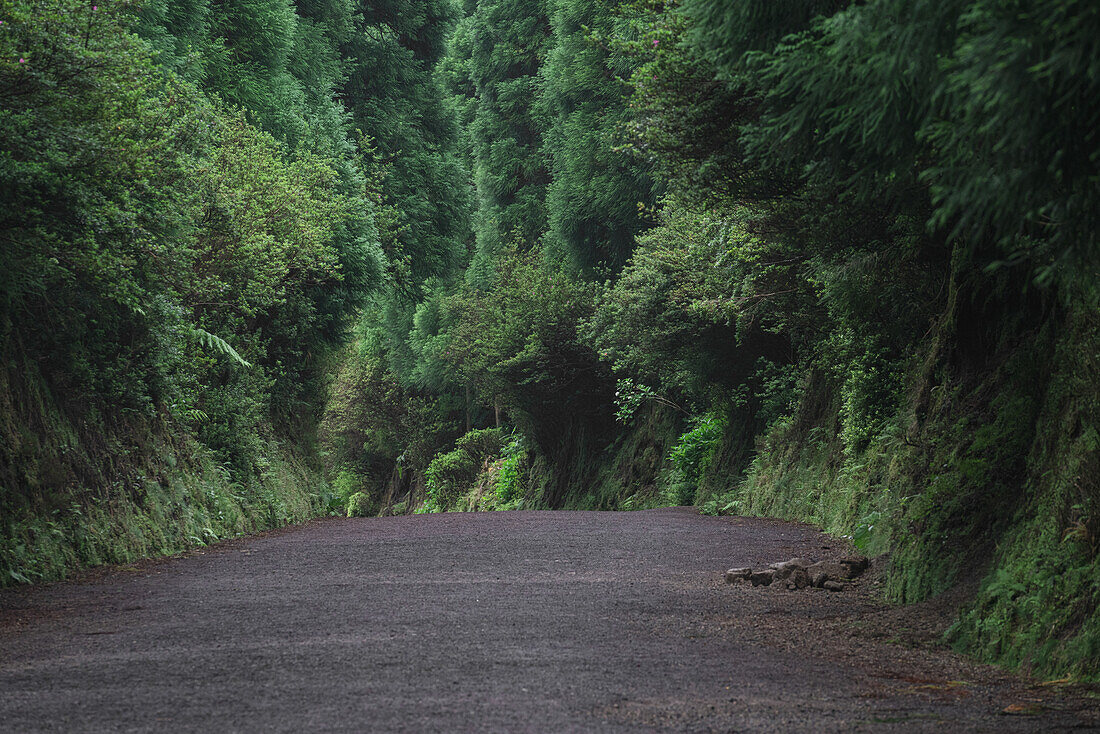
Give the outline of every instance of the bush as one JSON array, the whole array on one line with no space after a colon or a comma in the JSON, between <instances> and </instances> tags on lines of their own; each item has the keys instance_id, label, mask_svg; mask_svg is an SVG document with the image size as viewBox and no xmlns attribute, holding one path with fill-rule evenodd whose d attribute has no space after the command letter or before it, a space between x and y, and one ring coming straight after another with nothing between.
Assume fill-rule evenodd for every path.
<instances>
[{"instance_id":1,"label":"bush","mask_svg":"<svg viewBox=\"0 0 1100 734\"><path fill-rule=\"evenodd\" d=\"M698 419L694 428L684 433L669 453L669 457L679 475L680 481L671 483L672 499L677 505L689 505L694 503L696 491L702 477L713 458L727 425L727 421L721 416L710 414Z\"/></svg>"},{"instance_id":2,"label":"bush","mask_svg":"<svg viewBox=\"0 0 1100 734\"><path fill-rule=\"evenodd\" d=\"M470 431L455 441L456 450L463 451L472 457L484 457L500 455L503 447L502 429L496 428L491 429L476 429Z\"/></svg>"},{"instance_id":3,"label":"bush","mask_svg":"<svg viewBox=\"0 0 1100 734\"><path fill-rule=\"evenodd\" d=\"M365 517L375 514L375 510L373 501L367 493L361 492L356 492L349 497L347 501L347 517Z\"/></svg>"},{"instance_id":4,"label":"bush","mask_svg":"<svg viewBox=\"0 0 1100 734\"><path fill-rule=\"evenodd\" d=\"M494 492L497 500L504 505L522 500L525 488L524 483L524 465L527 459L527 452L522 447L522 442L517 438L503 448L504 457L498 462L494 485Z\"/></svg>"},{"instance_id":5,"label":"bush","mask_svg":"<svg viewBox=\"0 0 1100 734\"><path fill-rule=\"evenodd\" d=\"M331 504L333 512L344 511L348 517L361 516L367 513L362 510L372 503L369 493L365 493L366 481L362 476L355 472L348 469L340 469L330 483L332 497Z\"/></svg>"},{"instance_id":6,"label":"bush","mask_svg":"<svg viewBox=\"0 0 1100 734\"><path fill-rule=\"evenodd\" d=\"M477 429L469 432L456 441L454 450L438 455L430 464L426 472L427 506L428 511L445 511L453 508L461 497L473 486L486 463L500 454L502 442L500 429Z\"/></svg>"}]
</instances>

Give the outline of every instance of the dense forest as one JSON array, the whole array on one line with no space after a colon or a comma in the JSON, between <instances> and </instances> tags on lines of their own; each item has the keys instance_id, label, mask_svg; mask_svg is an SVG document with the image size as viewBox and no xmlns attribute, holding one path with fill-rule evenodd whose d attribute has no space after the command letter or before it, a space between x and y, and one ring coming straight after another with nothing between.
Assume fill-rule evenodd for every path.
<instances>
[{"instance_id":1,"label":"dense forest","mask_svg":"<svg viewBox=\"0 0 1100 734\"><path fill-rule=\"evenodd\" d=\"M694 504L707 513L764 515L812 522L887 560L887 596L908 603L982 579L947 636L960 650L1042 675L1100 677L1100 5L1082 0L736 0L102 0L2 0L0 21L0 585L56 579L80 567L168 553L318 516L547 508L620 509Z\"/></svg>"}]
</instances>

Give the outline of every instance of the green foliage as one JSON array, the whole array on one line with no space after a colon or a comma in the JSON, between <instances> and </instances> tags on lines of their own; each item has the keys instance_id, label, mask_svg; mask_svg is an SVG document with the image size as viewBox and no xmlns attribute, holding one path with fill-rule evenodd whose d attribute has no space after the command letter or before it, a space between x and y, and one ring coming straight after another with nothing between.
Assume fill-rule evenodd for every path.
<instances>
[{"instance_id":1,"label":"green foliage","mask_svg":"<svg viewBox=\"0 0 1100 734\"><path fill-rule=\"evenodd\" d=\"M679 474L679 482L673 485L674 493L672 498L677 505L690 505L694 503L699 482L713 460L720 441L729 424L720 416L711 414L698 419L694 427L682 435L667 455Z\"/></svg>"},{"instance_id":2,"label":"green foliage","mask_svg":"<svg viewBox=\"0 0 1100 734\"><path fill-rule=\"evenodd\" d=\"M369 313L360 324L358 336L342 353L320 426L319 436L327 472L336 482L345 473L356 478L355 491L367 492L382 507L415 489L415 484L437 452L461 433L457 418L452 416L453 404L446 399L403 385L391 368L385 331Z\"/></svg>"},{"instance_id":3,"label":"green foliage","mask_svg":"<svg viewBox=\"0 0 1100 734\"><path fill-rule=\"evenodd\" d=\"M442 63L448 36L456 19L456 7L448 0L389 0L354 6L351 30L340 47L343 63L342 97L352 123L368 135L368 156L379 163L366 181L378 189L373 200L378 235L386 261L385 287L376 294L360 316L357 349L343 354L334 395L322 426L330 470L350 466L365 477L368 493L384 506L401 500L414 508L423 489L424 473L433 456L458 435L463 416L469 427L472 408L451 371L438 357L441 305L465 262L472 239L471 214L472 190L455 109L443 85L454 75L455 63Z\"/></svg>"},{"instance_id":4,"label":"green foliage","mask_svg":"<svg viewBox=\"0 0 1100 734\"><path fill-rule=\"evenodd\" d=\"M81 568L109 563L126 563L149 557L174 554L229 538L308 520L325 510L323 485L318 474L297 457L274 446L267 447L268 466L264 472L238 481L207 450L191 441L173 441L160 434L146 438L149 443L115 461L109 491L94 495L72 491L52 493L48 512L37 506L14 506L8 500L0 525L0 586L57 580ZM96 443L86 439L68 446L67 462L82 461L86 472L101 462Z\"/></svg>"},{"instance_id":5,"label":"green foliage","mask_svg":"<svg viewBox=\"0 0 1100 734\"><path fill-rule=\"evenodd\" d=\"M855 528L852 533L851 538L853 545L862 553L866 553L870 550L875 539L876 530L884 520L884 515L880 512L876 511L869 514L860 520L859 524Z\"/></svg>"},{"instance_id":6,"label":"green foliage","mask_svg":"<svg viewBox=\"0 0 1100 734\"><path fill-rule=\"evenodd\" d=\"M614 48L632 62L630 113L623 128L626 134L617 148L630 153L656 172L658 178L681 196L706 202L734 193L742 198L746 189L756 189L756 182L744 159L744 147L738 144L739 127L756 103L740 86L731 87L717 79L714 64L705 59L689 41L694 25L687 14L678 12L679 0L633 0L620 5L619 22L626 27L610 40Z\"/></svg>"},{"instance_id":7,"label":"green foliage","mask_svg":"<svg viewBox=\"0 0 1100 734\"><path fill-rule=\"evenodd\" d=\"M610 379L600 367L595 354L579 337L579 323L593 312L596 286L576 281L567 272L545 265L537 253L502 250L496 262L496 287L490 291L465 286L447 302L452 323L441 358L466 384L474 386L480 396L507 410L515 422L541 448L550 452L570 426L587 421L604 422L609 417Z\"/></svg>"},{"instance_id":8,"label":"green foliage","mask_svg":"<svg viewBox=\"0 0 1100 734\"><path fill-rule=\"evenodd\" d=\"M780 371L792 358L791 336L803 333L820 313L811 284L796 270L801 259L786 257L781 249L750 233L747 212L738 209L726 215L669 198L656 226L644 235L618 280L606 287L595 315L585 326L586 335L620 378L619 401L624 416L644 400L652 400L680 410L705 408L710 401L720 401L743 384L751 386L750 404L778 400L779 372L759 373L759 359ZM777 405L763 412L770 418Z\"/></svg>"},{"instance_id":9,"label":"green foliage","mask_svg":"<svg viewBox=\"0 0 1100 734\"><path fill-rule=\"evenodd\" d=\"M713 457L714 451L726 425L725 421L714 415L708 415L698 420L695 427L681 436L678 442L669 453L669 458L686 479L698 481Z\"/></svg>"},{"instance_id":10,"label":"green foliage","mask_svg":"<svg viewBox=\"0 0 1100 734\"><path fill-rule=\"evenodd\" d=\"M337 472L331 482L331 487L336 499L345 507L350 505L350 498L359 492L363 482L362 478L353 471L346 469L342 469Z\"/></svg>"},{"instance_id":11,"label":"green foliage","mask_svg":"<svg viewBox=\"0 0 1100 734\"><path fill-rule=\"evenodd\" d=\"M627 377L618 379L616 383L615 402L617 407L616 418L623 423L629 422L643 405L650 401L661 401L662 399L653 389L643 384L638 383Z\"/></svg>"},{"instance_id":12,"label":"green foliage","mask_svg":"<svg viewBox=\"0 0 1100 734\"><path fill-rule=\"evenodd\" d=\"M615 151L619 129L626 119L627 91L619 79L630 76L630 58L609 50L605 38L614 32L614 3L592 3L585 0L555 0L551 17L552 39L546 60L540 72L542 94L539 105L551 178L545 197L550 229L545 243L550 256L588 270L602 265L617 271L632 251L634 236L645 228L646 221L639 213L638 203L652 207L657 186L648 175L644 165Z\"/></svg>"},{"instance_id":13,"label":"green foliage","mask_svg":"<svg viewBox=\"0 0 1100 734\"><path fill-rule=\"evenodd\" d=\"M348 497L347 504L347 517L365 517L374 514L375 510L374 504L369 495L363 492L356 492Z\"/></svg>"},{"instance_id":14,"label":"green foliage","mask_svg":"<svg viewBox=\"0 0 1100 734\"><path fill-rule=\"evenodd\" d=\"M342 339L346 321L384 269L372 215L377 202L373 159L353 142L331 93L339 72L320 83L317 96L291 103L269 88L235 96L216 79L283 81L299 26L292 6L210 7L202 3L154 3L136 15L126 3L86 5L65 0L21 0L3 5L0 39L0 188L8 205L0 215L0 332L5 446L0 463L0 509L28 527L73 505L82 511L61 522L65 560L51 566L50 575L84 564L178 550L192 543L302 519L327 508L274 480L287 439L307 448L330 352ZM205 480L217 498L222 484L246 488L232 531L213 520L178 531L158 506L179 494L170 485L176 473L147 467L150 435L174 435L174 445L159 452L164 461L179 463L180 452L214 452L208 461L228 473L221 483ZM187 490L175 512L202 517L214 501ZM305 128L284 115L299 115L318 131L308 147L295 141ZM73 538L92 531L106 544L86 553ZM237 53L223 56L218 33L232 26ZM254 75L219 65L248 64ZM221 99L240 101L245 109L229 109ZM301 490L317 481L310 473ZM4 530L19 535L21 523Z\"/></svg>"},{"instance_id":15,"label":"green foliage","mask_svg":"<svg viewBox=\"0 0 1100 734\"><path fill-rule=\"evenodd\" d=\"M499 459L487 458L473 484L451 508L466 511L499 511L520 509L528 499L528 487L532 486L530 454L524 446L520 436L514 434L501 446Z\"/></svg>"},{"instance_id":16,"label":"green foliage","mask_svg":"<svg viewBox=\"0 0 1100 734\"><path fill-rule=\"evenodd\" d=\"M1037 674L1095 677L1096 616L1096 517L1098 443L1089 427L1096 408L1095 319L1085 309L1053 314L1040 326L1019 334L1002 323L1005 349L973 373L951 368L947 354L932 352L933 369L927 362L909 372L903 410L860 450L853 449L842 436L843 390L818 376L801 399L797 419L772 426L743 484L714 504L742 513L763 514L815 522L839 534L850 535L859 548L871 553L891 552L887 591L895 600L916 601L945 590L961 580L987 576L976 599L965 607L948 636L955 646L989 660L1026 668ZM824 398L829 410L824 415L806 411ZM937 385L929 384L926 369L939 374Z\"/></svg>"},{"instance_id":17,"label":"green foliage","mask_svg":"<svg viewBox=\"0 0 1100 734\"><path fill-rule=\"evenodd\" d=\"M216 335L202 329L192 329L192 336L201 344L211 349L221 352L238 364L246 368L252 367L251 363L243 359L237 351L227 342ZM202 416L207 416L203 412Z\"/></svg>"},{"instance_id":18,"label":"green foliage","mask_svg":"<svg viewBox=\"0 0 1100 734\"><path fill-rule=\"evenodd\" d=\"M760 116L744 129L746 156L822 191L832 190L888 208L916 213L935 228L966 237L975 249L995 243L1006 260L1023 261L1045 277L1057 274L1064 282L1077 285L1081 266L1096 260L1097 203L1087 182L1100 150L1095 139L1066 132L1092 128L1097 114L1095 76L1087 71L1100 63L1092 38L1100 17L1088 4L1035 1L1003 5L976 0L930 1L890 0L852 5L830 2L807 4L790 13L772 3L685 0L685 12L696 22L692 34L701 51L729 81L750 86L761 99ZM898 17L907 18L904 33L898 30Z\"/></svg>"},{"instance_id":19,"label":"green foliage","mask_svg":"<svg viewBox=\"0 0 1100 734\"><path fill-rule=\"evenodd\" d=\"M481 429L468 432L456 441L454 450L438 455L427 468L426 475L427 498L425 506L428 511L438 512L453 509L460 497L472 488L477 477L490 461L498 456L502 448L502 437L499 429Z\"/></svg>"},{"instance_id":20,"label":"green foliage","mask_svg":"<svg viewBox=\"0 0 1100 734\"><path fill-rule=\"evenodd\" d=\"M468 432L455 441L456 450L463 451L472 456L491 456L499 454L502 449L502 442L503 438L500 429L477 429Z\"/></svg>"},{"instance_id":21,"label":"green foliage","mask_svg":"<svg viewBox=\"0 0 1100 734\"><path fill-rule=\"evenodd\" d=\"M1095 427L1100 408L1097 381L1100 369L1095 346L1099 327L1094 309L1081 308L1064 315L1054 349L1040 357L1053 373L1027 447L1023 473L1025 494L1015 521L998 543L994 564L975 600L948 633L948 639L960 649L988 659L1021 666L1040 676L1073 676L1095 680L1100 677L1096 664L1100 635L1098 572L1100 565L1100 446ZM998 437L988 432L974 441L985 450L991 450Z\"/></svg>"},{"instance_id":22,"label":"green foliage","mask_svg":"<svg viewBox=\"0 0 1100 734\"><path fill-rule=\"evenodd\" d=\"M791 3L705 0L640 0L623 5L613 49L633 60L631 115L623 148L639 156L673 187L660 218L601 302L590 335L621 381L627 412L657 394L701 413L721 404L748 418L749 433L765 429L745 479L701 500L708 510L762 513L811 521L854 538L870 552L893 550L890 594L911 601L941 591L998 547L994 577L954 633L957 644L996 659L1045 671L1094 670L1082 660L1095 659L1095 591L1083 583L1092 561L1066 550L1088 548L1095 520L1089 453L1068 439L1080 431L1040 417L1061 399L1058 374L1089 374L1090 367L1064 350L1095 354L1096 334L1057 335L1067 316L1053 302L1079 316L1095 306L1096 242L1096 137L1074 132L1095 127L1094 80L1096 11L1079 3L1020 2L1007 7L978 0ZM717 326L737 334L732 356L707 343L705 333ZM734 220L747 247L726 249L714 225ZM754 350L751 328L780 338L783 350ZM743 306L757 293L767 300L756 315ZM1049 457L1065 468L1065 482L1055 483ZM704 379L707 365L721 365L722 379ZM1073 502L1052 487L1079 487ZM741 419L722 441L732 447Z\"/></svg>"},{"instance_id":23,"label":"green foliage","mask_svg":"<svg viewBox=\"0 0 1100 734\"><path fill-rule=\"evenodd\" d=\"M548 177L542 138L545 122L533 109L539 92L538 77L550 39L550 24L542 0L483 0L472 9L456 39L463 47L452 55L461 55L461 72L454 73L449 84L467 111L466 131L471 141L471 167L477 190L478 208L475 221L476 251L466 277L483 286L488 284L496 254L508 241L536 244L547 228L545 202Z\"/></svg>"},{"instance_id":24,"label":"green foliage","mask_svg":"<svg viewBox=\"0 0 1100 734\"><path fill-rule=\"evenodd\" d=\"M502 452L503 456L495 466L496 472L493 488L496 499L502 509L519 502L523 499L525 491L524 482L524 464L528 459L528 455L522 444L522 439L515 437L504 446Z\"/></svg>"},{"instance_id":25,"label":"green foliage","mask_svg":"<svg viewBox=\"0 0 1100 734\"><path fill-rule=\"evenodd\" d=\"M444 275L461 261L469 234L470 191L457 146L458 136L453 111L446 107L444 90L434 71L445 48L446 36L455 21L453 4L447 0L385 0L361 5L352 31L341 49L348 72L342 91L353 124L371 137L381 159L391 170L382 183L382 193L391 208L394 220L391 235L384 243L400 307L414 306L417 289L428 277Z\"/></svg>"}]
</instances>

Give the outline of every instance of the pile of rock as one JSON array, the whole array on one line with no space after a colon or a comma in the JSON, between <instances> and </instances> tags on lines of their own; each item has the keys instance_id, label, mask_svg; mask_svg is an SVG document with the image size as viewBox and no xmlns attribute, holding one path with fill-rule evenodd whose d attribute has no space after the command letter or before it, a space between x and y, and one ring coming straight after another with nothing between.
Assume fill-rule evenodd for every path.
<instances>
[{"instance_id":1,"label":"pile of rock","mask_svg":"<svg viewBox=\"0 0 1100 734\"><path fill-rule=\"evenodd\" d=\"M832 591L841 591L846 587L843 582L859 577L869 566L869 560L861 556L856 556L815 562L804 558L793 558L788 561L771 564L769 568L755 571L751 568L731 568L726 573L726 582L731 583L750 583L754 586L770 586L774 584L785 585L787 589L822 588Z\"/></svg>"}]
</instances>

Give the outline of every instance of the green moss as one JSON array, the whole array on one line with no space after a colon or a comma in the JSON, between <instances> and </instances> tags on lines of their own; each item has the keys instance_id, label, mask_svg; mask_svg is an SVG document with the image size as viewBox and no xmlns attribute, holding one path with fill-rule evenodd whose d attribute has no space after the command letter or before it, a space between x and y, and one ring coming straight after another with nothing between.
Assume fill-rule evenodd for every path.
<instances>
[{"instance_id":1,"label":"green moss","mask_svg":"<svg viewBox=\"0 0 1100 734\"><path fill-rule=\"evenodd\" d=\"M670 408L657 405L648 405L637 410L630 421L607 448L593 459L586 476L580 479L564 506L569 509L643 509L670 504L668 497L674 479L667 456L682 432L682 418Z\"/></svg>"},{"instance_id":2,"label":"green moss","mask_svg":"<svg viewBox=\"0 0 1100 734\"><path fill-rule=\"evenodd\" d=\"M1011 529L1000 539L991 571L975 600L949 632L949 639L957 648L989 660L1022 667L1042 676L1070 675L1093 680L1100 679L1100 437L1095 426L1100 425L1100 364L1096 347L1100 340L1100 326L1095 310L1079 309L1066 316L1050 359L1044 399L1026 461L1021 498ZM1013 410L1005 409L1005 421L1019 418ZM998 437L990 436L989 445L996 445Z\"/></svg>"}]
</instances>

